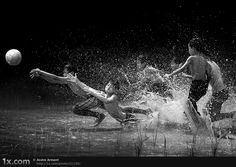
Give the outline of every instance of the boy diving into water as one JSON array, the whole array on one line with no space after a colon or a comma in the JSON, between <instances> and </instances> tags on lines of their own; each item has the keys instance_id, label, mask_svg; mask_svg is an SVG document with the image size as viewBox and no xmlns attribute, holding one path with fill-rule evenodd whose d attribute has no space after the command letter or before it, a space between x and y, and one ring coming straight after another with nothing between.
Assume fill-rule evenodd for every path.
<instances>
[{"instance_id":1,"label":"boy diving into water","mask_svg":"<svg viewBox=\"0 0 236 167\"><path fill-rule=\"evenodd\" d=\"M123 107L119 106L119 98L118 93L120 86L118 81L114 82L116 81L110 80L108 83L105 87L105 92L99 91L92 88L81 82L77 77L77 75L75 75L70 81L73 83L78 85L81 89L90 94L94 96L103 102L106 110L111 116L122 124L128 121L137 121L137 118L131 113L136 113L148 115L149 114L153 112L149 109L145 110L132 107Z\"/></svg>"},{"instance_id":2,"label":"boy diving into water","mask_svg":"<svg viewBox=\"0 0 236 167\"><path fill-rule=\"evenodd\" d=\"M88 116L95 117L96 119L94 123L94 126L98 126L104 119L105 118L105 114L96 111L90 110L92 109L99 108L104 110L104 107L102 101L91 95L90 95L83 90L74 83L69 81L72 76L73 73L74 75L75 69L69 64L68 64L64 66L63 72L63 76L58 76L41 70L37 68L30 71L30 78L39 77L51 83L56 84L65 84L77 95L82 98L82 100L76 103L72 108L73 113L83 116Z\"/></svg>"}]
</instances>

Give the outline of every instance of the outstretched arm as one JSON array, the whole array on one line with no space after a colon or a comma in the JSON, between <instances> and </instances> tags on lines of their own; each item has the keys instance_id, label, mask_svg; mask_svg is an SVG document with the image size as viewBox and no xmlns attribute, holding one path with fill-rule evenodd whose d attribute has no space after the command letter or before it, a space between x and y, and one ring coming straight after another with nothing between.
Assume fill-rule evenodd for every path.
<instances>
[{"instance_id":1,"label":"outstretched arm","mask_svg":"<svg viewBox=\"0 0 236 167\"><path fill-rule=\"evenodd\" d=\"M30 71L30 76L31 78L35 77L39 77L51 83L63 84L67 84L68 82L67 80L69 79L66 77L61 77L47 72L39 69L37 68Z\"/></svg>"},{"instance_id":2,"label":"outstretched arm","mask_svg":"<svg viewBox=\"0 0 236 167\"><path fill-rule=\"evenodd\" d=\"M100 100L105 103L109 103L115 100L116 100L114 96L112 96L108 98L107 97L105 93L106 92L99 91L92 88L88 86L82 82L77 79L76 82L83 90L92 95L96 97Z\"/></svg>"},{"instance_id":3,"label":"outstretched arm","mask_svg":"<svg viewBox=\"0 0 236 167\"><path fill-rule=\"evenodd\" d=\"M167 76L170 77L179 73L183 72L189 65L192 59L191 55L186 61L183 66L182 66L176 70L172 72L172 73Z\"/></svg>"},{"instance_id":4,"label":"outstretched arm","mask_svg":"<svg viewBox=\"0 0 236 167\"><path fill-rule=\"evenodd\" d=\"M94 89L90 87L84 83L82 82L78 79L76 73L75 76L70 77L69 82L72 82L77 84L81 89L90 94L96 97L100 100L105 103L108 103L113 101L116 100L117 96L115 96L115 95L108 98L107 97L105 92Z\"/></svg>"}]
</instances>

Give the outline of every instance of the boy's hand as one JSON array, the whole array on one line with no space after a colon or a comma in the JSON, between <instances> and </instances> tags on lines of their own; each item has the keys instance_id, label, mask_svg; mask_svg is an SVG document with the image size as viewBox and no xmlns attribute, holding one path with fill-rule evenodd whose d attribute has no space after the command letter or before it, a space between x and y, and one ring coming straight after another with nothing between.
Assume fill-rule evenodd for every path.
<instances>
[{"instance_id":1,"label":"boy's hand","mask_svg":"<svg viewBox=\"0 0 236 167\"><path fill-rule=\"evenodd\" d=\"M74 82L75 83L79 81L79 79L77 77L77 73L75 73L74 77L70 72L67 77L68 77L70 82Z\"/></svg>"},{"instance_id":2,"label":"boy's hand","mask_svg":"<svg viewBox=\"0 0 236 167\"><path fill-rule=\"evenodd\" d=\"M38 68L34 69L33 68L30 72L30 77L31 79L35 77L39 77L40 69Z\"/></svg>"}]
</instances>

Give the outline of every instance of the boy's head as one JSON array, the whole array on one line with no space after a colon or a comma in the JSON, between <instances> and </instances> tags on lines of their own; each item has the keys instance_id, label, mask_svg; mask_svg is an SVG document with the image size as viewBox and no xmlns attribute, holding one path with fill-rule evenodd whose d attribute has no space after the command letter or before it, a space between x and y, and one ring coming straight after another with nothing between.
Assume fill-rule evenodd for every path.
<instances>
[{"instance_id":1,"label":"boy's head","mask_svg":"<svg viewBox=\"0 0 236 167\"><path fill-rule=\"evenodd\" d=\"M195 55L197 51L198 52L204 53L205 50L203 42L200 38L193 38L189 41L188 46L188 50L190 55Z\"/></svg>"},{"instance_id":2,"label":"boy's head","mask_svg":"<svg viewBox=\"0 0 236 167\"><path fill-rule=\"evenodd\" d=\"M71 73L74 75L75 71L76 71L74 67L69 63L68 63L64 66L63 71L63 76L67 76L70 72Z\"/></svg>"},{"instance_id":3,"label":"boy's head","mask_svg":"<svg viewBox=\"0 0 236 167\"><path fill-rule=\"evenodd\" d=\"M108 93L115 93L120 89L120 85L118 81L119 80L113 80L111 79L108 83L105 88L105 92Z\"/></svg>"}]
</instances>

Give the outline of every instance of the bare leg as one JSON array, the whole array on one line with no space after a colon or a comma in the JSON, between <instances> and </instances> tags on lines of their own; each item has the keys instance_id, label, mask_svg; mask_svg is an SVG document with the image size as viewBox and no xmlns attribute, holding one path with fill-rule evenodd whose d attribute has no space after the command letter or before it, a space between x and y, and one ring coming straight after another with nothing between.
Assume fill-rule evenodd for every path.
<instances>
[{"instance_id":1,"label":"bare leg","mask_svg":"<svg viewBox=\"0 0 236 167\"><path fill-rule=\"evenodd\" d=\"M192 99L194 98L189 98L189 99L191 102L194 108L198 115L200 115L200 114L197 109L198 109L197 105L196 100Z\"/></svg>"},{"instance_id":2,"label":"bare leg","mask_svg":"<svg viewBox=\"0 0 236 167\"><path fill-rule=\"evenodd\" d=\"M149 109L145 109L147 110L132 107L123 107L122 110L123 112L128 113L136 113L141 114L148 115L153 112Z\"/></svg>"}]
</instances>

